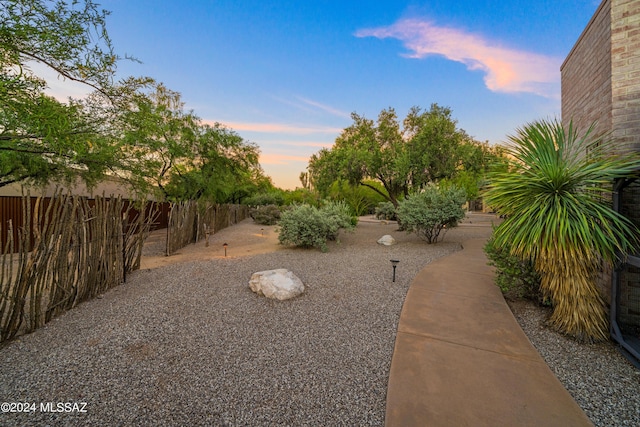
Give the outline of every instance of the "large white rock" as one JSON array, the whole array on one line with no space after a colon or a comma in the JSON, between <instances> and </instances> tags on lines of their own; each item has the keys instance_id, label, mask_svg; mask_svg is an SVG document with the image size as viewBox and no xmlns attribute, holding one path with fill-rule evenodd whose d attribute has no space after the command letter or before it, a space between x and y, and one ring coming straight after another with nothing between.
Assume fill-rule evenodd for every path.
<instances>
[{"instance_id":1,"label":"large white rock","mask_svg":"<svg viewBox=\"0 0 640 427\"><path fill-rule=\"evenodd\" d=\"M396 244L396 240L390 235L383 235L377 242L377 243L382 245L389 246Z\"/></svg>"},{"instance_id":2,"label":"large white rock","mask_svg":"<svg viewBox=\"0 0 640 427\"><path fill-rule=\"evenodd\" d=\"M283 300L289 299L301 294L304 290L304 286L301 280L291 271L284 269L277 269L264 271L254 273L251 277L249 284L251 290L259 295L263 295L268 298Z\"/></svg>"}]
</instances>

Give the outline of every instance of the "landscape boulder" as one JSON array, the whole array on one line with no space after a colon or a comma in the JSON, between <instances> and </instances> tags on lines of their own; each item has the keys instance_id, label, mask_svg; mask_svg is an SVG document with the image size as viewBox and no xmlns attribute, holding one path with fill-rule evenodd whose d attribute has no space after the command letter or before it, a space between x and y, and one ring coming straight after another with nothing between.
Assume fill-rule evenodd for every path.
<instances>
[{"instance_id":1,"label":"landscape boulder","mask_svg":"<svg viewBox=\"0 0 640 427\"><path fill-rule=\"evenodd\" d=\"M377 243L382 245L389 246L396 244L396 240L390 235L383 235L377 242Z\"/></svg>"},{"instance_id":2,"label":"landscape boulder","mask_svg":"<svg viewBox=\"0 0 640 427\"><path fill-rule=\"evenodd\" d=\"M276 269L253 273L249 282L249 286L251 290L259 295L263 295L268 298L283 300L289 299L301 294L304 290L304 286L301 280L291 271L284 269Z\"/></svg>"}]
</instances>

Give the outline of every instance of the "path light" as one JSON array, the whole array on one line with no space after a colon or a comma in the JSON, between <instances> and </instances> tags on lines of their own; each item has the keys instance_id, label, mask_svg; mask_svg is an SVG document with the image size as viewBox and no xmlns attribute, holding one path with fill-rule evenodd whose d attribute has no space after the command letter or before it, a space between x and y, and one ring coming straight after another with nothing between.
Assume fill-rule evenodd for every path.
<instances>
[{"instance_id":1,"label":"path light","mask_svg":"<svg viewBox=\"0 0 640 427\"><path fill-rule=\"evenodd\" d=\"M228 244L226 243L223 244L224 251L224 255L226 258L227 254L227 248Z\"/></svg>"},{"instance_id":2,"label":"path light","mask_svg":"<svg viewBox=\"0 0 640 427\"><path fill-rule=\"evenodd\" d=\"M395 282L396 270L397 264L401 261L397 260L390 260L391 264L392 262L393 273L393 277L392 281Z\"/></svg>"},{"instance_id":3,"label":"path light","mask_svg":"<svg viewBox=\"0 0 640 427\"><path fill-rule=\"evenodd\" d=\"M261 235L264 236L264 228L261 228Z\"/></svg>"}]
</instances>

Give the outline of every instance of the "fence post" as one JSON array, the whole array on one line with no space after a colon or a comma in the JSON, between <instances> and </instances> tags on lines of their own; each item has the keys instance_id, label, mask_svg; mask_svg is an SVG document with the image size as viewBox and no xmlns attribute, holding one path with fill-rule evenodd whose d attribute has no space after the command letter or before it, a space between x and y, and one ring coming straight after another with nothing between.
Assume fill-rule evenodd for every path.
<instances>
[{"instance_id":1,"label":"fence post","mask_svg":"<svg viewBox=\"0 0 640 427\"><path fill-rule=\"evenodd\" d=\"M167 218L166 239L165 252L165 256L169 256L170 254L170 231L172 224L173 208L174 204L170 204L169 206L169 210Z\"/></svg>"},{"instance_id":2,"label":"fence post","mask_svg":"<svg viewBox=\"0 0 640 427\"><path fill-rule=\"evenodd\" d=\"M128 211L122 215L122 251L123 273L123 283L126 283L127 268L126 261L127 261L126 250L127 227L128 219Z\"/></svg>"}]
</instances>

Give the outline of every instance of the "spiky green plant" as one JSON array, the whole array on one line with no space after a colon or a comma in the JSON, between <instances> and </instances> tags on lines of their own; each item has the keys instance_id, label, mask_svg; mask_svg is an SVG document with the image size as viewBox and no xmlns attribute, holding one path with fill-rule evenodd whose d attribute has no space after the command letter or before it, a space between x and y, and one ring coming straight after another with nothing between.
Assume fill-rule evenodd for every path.
<instances>
[{"instance_id":1,"label":"spiky green plant","mask_svg":"<svg viewBox=\"0 0 640 427\"><path fill-rule=\"evenodd\" d=\"M495 244L509 244L513 254L533 261L536 269L541 276L541 290L552 302L554 310L549 323L558 330L581 340L592 341L605 340L608 336L608 324L604 302L596 283L596 276L603 263L613 263L618 253L626 254L640 242L638 229L627 219L611 209L611 196L614 178L631 175L640 163L639 157L634 155L616 156L613 150L614 141L594 136L593 125L584 134L578 135L572 123L565 127L556 120L544 121L531 123L517 130L517 135L509 137L508 153L511 157L508 170L491 172L489 179L490 183L484 195L487 204L506 216L505 220L494 232Z\"/></svg>"}]
</instances>

